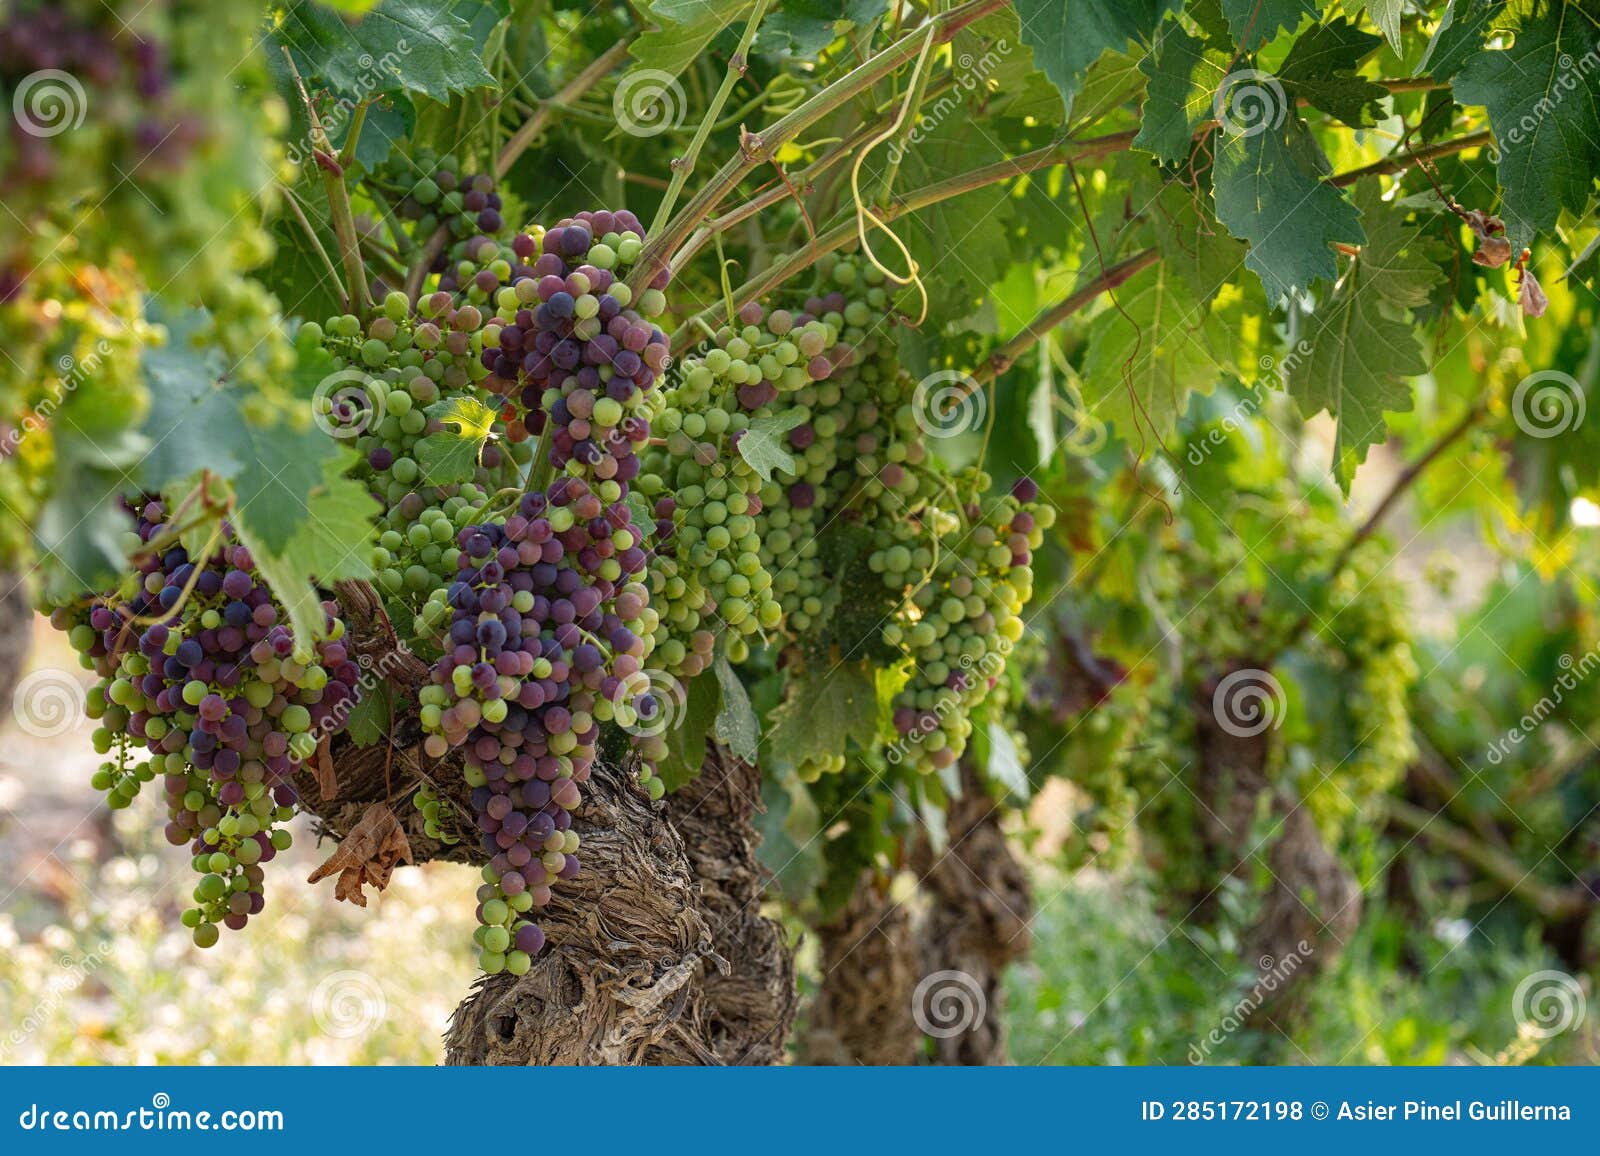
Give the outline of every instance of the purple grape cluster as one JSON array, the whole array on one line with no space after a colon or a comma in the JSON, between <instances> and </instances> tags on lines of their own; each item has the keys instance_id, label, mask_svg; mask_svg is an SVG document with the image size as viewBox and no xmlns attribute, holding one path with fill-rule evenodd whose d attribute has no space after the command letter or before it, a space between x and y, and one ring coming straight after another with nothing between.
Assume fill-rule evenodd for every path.
<instances>
[{"instance_id":1,"label":"purple grape cluster","mask_svg":"<svg viewBox=\"0 0 1600 1156\"><path fill-rule=\"evenodd\" d=\"M505 522L468 526L458 536L458 572L447 593L452 614L447 647L421 696L426 754L440 758L452 747L464 748L465 772L488 862L479 894L477 942L483 971L525 973L545 938L527 914L549 902L552 881L577 874L579 841L570 817L593 766L600 723L613 716L613 699L642 666L646 643L638 622L648 606L645 588L633 580L643 573L645 558L623 502L606 506L581 478L559 478L546 493L530 492Z\"/></svg>"},{"instance_id":2,"label":"purple grape cluster","mask_svg":"<svg viewBox=\"0 0 1600 1156\"><path fill-rule=\"evenodd\" d=\"M45 184L57 177L63 152L55 130L58 120L74 115L81 100L91 113L99 108L118 108L112 146L124 171L145 174L179 170L205 135L197 120L170 107L171 77L165 49L161 44L131 31L118 34L80 22L60 6L12 5L0 23L0 90L6 94L6 106L18 106L9 130L14 153L0 186ZM46 101L29 86L30 78L56 72L66 73L93 94L56 84Z\"/></svg>"},{"instance_id":3,"label":"purple grape cluster","mask_svg":"<svg viewBox=\"0 0 1600 1156\"><path fill-rule=\"evenodd\" d=\"M147 546L137 568L137 595L128 599L102 598L74 625L69 611L58 611L62 625L103 679L89 700L100 721L96 745L117 757L100 770L97 785L108 791L114 806L128 804L142 782L162 776L168 810L166 837L173 845L189 844L201 879L183 919L202 948L217 942L219 924L238 930L263 909L262 866L291 843L285 825L299 803L294 774L315 753L320 737L341 731L358 695L361 667L349 657L335 603L323 603L327 639L309 650L298 647L245 547L229 542L198 563L173 539L162 503L151 500L138 513L138 536ZM132 751L142 743L149 761L131 767Z\"/></svg>"}]
</instances>

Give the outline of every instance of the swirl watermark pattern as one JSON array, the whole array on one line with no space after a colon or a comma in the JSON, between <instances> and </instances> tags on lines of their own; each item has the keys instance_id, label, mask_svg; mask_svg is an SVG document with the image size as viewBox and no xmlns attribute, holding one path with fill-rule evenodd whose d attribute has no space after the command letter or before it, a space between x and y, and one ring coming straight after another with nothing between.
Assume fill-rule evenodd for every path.
<instances>
[{"instance_id":1,"label":"swirl watermark pattern","mask_svg":"<svg viewBox=\"0 0 1600 1156\"><path fill-rule=\"evenodd\" d=\"M679 680L662 670L646 669L622 677L611 699L615 721L628 733L637 737L652 737L666 733L674 728L687 702L686 688Z\"/></svg>"},{"instance_id":2,"label":"swirl watermark pattern","mask_svg":"<svg viewBox=\"0 0 1600 1156\"><path fill-rule=\"evenodd\" d=\"M34 737L47 739L59 737L77 728L86 718L87 697L81 683L68 671L50 668L33 672L21 680L14 690L12 708L13 718L20 730Z\"/></svg>"},{"instance_id":3,"label":"swirl watermark pattern","mask_svg":"<svg viewBox=\"0 0 1600 1156\"><path fill-rule=\"evenodd\" d=\"M1229 136L1251 137L1281 127L1287 113L1289 102L1282 85L1271 73L1252 68L1229 73L1219 85L1212 102L1212 116Z\"/></svg>"},{"instance_id":4,"label":"swirl watermark pattern","mask_svg":"<svg viewBox=\"0 0 1600 1156\"><path fill-rule=\"evenodd\" d=\"M1522 1032L1539 1039L1548 1039L1573 1029L1582 1024L1586 1014L1586 999L1582 988L1573 976L1558 970L1540 970L1524 978L1515 990L1513 997L1513 1013Z\"/></svg>"},{"instance_id":5,"label":"swirl watermark pattern","mask_svg":"<svg viewBox=\"0 0 1600 1156\"><path fill-rule=\"evenodd\" d=\"M619 82L613 97L613 111L615 122L625 132L635 137L648 138L681 128L687 111L687 99L683 88L672 74L661 69L633 69Z\"/></svg>"},{"instance_id":6,"label":"swirl watermark pattern","mask_svg":"<svg viewBox=\"0 0 1600 1156\"><path fill-rule=\"evenodd\" d=\"M924 435L935 438L950 438L982 427L987 415L987 401L976 380L961 371L945 370L933 373L920 380L914 390L911 403L915 422Z\"/></svg>"},{"instance_id":7,"label":"swirl watermark pattern","mask_svg":"<svg viewBox=\"0 0 1600 1156\"><path fill-rule=\"evenodd\" d=\"M384 1022L387 1012L387 1000L383 988L373 976L357 970L341 970L324 977L312 992L310 1003L314 1019L321 1031L334 1038L351 1039L368 1035Z\"/></svg>"},{"instance_id":8,"label":"swirl watermark pattern","mask_svg":"<svg viewBox=\"0 0 1600 1156\"><path fill-rule=\"evenodd\" d=\"M982 987L972 975L958 970L943 970L932 973L921 980L913 992L912 1015L917 1028L929 1037L948 1039L982 1027L987 1015L987 1000Z\"/></svg>"},{"instance_id":9,"label":"swirl watermark pattern","mask_svg":"<svg viewBox=\"0 0 1600 1156\"><path fill-rule=\"evenodd\" d=\"M1226 733L1239 738L1254 737L1280 724L1287 710L1287 698L1281 683L1268 671L1248 668L1230 673L1218 683L1212 698L1212 711L1218 725Z\"/></svg>"},{"instance_id":10,"label":"swirl watermark pattern","mask_svg":"<svg viewBox=\"0 0 1600 1156\"><path fill-rule=\"evenodd\" d=\"M346 369L330 374L319 382L312 396L313 419L318 428L335 439L348 440L356 438L381 424L386 415L386 391L369 375L354 369Z\"/></svg>"},{"instance_id":11,"label":"swirl watermark pattern","mask_svg":"<svg viewBox=\"0 0 1600 1156\"><path fill-rule=\"evenodd\" d=\"M1581 424L1586 416L1586 398L1582 387L1574 377L1557 370L1542 370L1524 377L1517 385L1512 395L1511 406L1513 417L1519 429L1530 437L1545 439L1561 435Z\"/></svg>"},{"instance_id":12,"label":"swirl watermark pattern","mask_svg":"<svg viewBox=\"0 0 1600 1156\"><path fill-rule=\"evenodd\" d=\"M81 82L72 74L56 69L44 69L29 74L18 83L13 95L13 117L23 132L34 137L48 138L82 127L87 114L87 97Z\"/></svg>"}]
</instances>

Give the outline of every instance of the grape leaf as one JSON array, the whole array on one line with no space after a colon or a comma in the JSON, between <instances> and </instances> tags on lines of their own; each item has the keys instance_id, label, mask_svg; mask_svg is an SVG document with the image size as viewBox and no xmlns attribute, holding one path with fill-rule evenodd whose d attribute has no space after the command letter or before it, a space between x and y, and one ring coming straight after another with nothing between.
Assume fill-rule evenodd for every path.
<instances>
[{"instance_id":1,"label":"grape leaf","mask_svg":"<svg viewBox=\"0 0 1600 1156\"><path fill-rule=\"evenodd\" d=\"M704 54L711 43L726 26L746 13L753 0L655 0L648 11L656 27L642 34L635 40L630 52L641 70L655 70L676 77Z\"/></svg>"},{"instance_id":2,"label":"grape leaf","mask_svg":"<svg viewBox=\"0 0 1600 1156\"><path fill-rule=\"evenodd\" d=\"M204 469L234 484L238 510L247 511L258 539L271 553L283 550L302 524L310 492L323 483L326 469L340 448L310 421L302 427L286 418L273 427L262 427L245 412L246 391L226 387L226 362L217 350L197 348L193 339L205 320L203 312L191 311L171 317L154 308L151 316L166 323L170 337L164 346L145 349L141 363L153 400L143 431L153 444L141 463L137 475L144 490L157 492ZM335 366L325 351L298 349L296 368L286 383L293 396L308 400L313 389Z\"/></svg>"},{"instance_id":3,"label":"grape leaf","mask_svg":"<svg viewBox=\"0 0 1600 1156\"><path fill-rule=\"evenodd\" d=\"M756 760L759 743L759 725L744 685L725 657L719 654L712 666L721 689L721 706L713 725L715 736L737 757L748 762Z\"/></svg>"},{"instance_id":4,"label":"grape leaf","mask_svg":"<svg viewBox=\"0 0 1600 1156\"><path fill-rule=\"evenodd\" d=\"M63 424L54 429L54 458L49 496L34 521L34 537L45 579L45 595L63 600L88 592L110 589L127 569L126 536L132 526L121 499L139 459L150 443L143 436L129 431L112 440L92 439Z\"/></svg>"},{"instance_id":5,"label":"grape leaf","mask_svg":"<svg viewBox=\"0 0 1600 1156\"><path fill-rule=\"evenodd\" d=\"M474 397L462 395L434 402L425 411L429 416L455 428L454 432L447 428L423 438L416 446L416 457L426 484L449 485L470 481L478 465L482 450L492 431L495 412Z\"/></svg>"},{"instance_id":6,"label":"grape leaf","mask_svg":"<svg viewBox=\"0 0 1600 1156\"><path fill-rule=\"evenodd\" d=\"M1259 131L1220 132L1216 139L1213 181L1217 217L1233 235L1251 244L1245 264L1260 276L1270 302L1279 302L1319 278L1333 280L1339 271L1330 245L1337 242L1359 245L1365 240L1357 211L1337 188L1322 182L1330 166L1301 120L1288 114L1281 126L1254 125Z\"/></svg>"},{"instance_id":7,"label":"grape leaf","mask_svg":"<svg viewBox=\"0 0 1600 1156\"><path fill-rule=\"evenodd\" d=\"M1133 146L1153 153L1169 164L1179 164L1192 152L1194 132L1211 117L1214 98L1228 71L1229 56L1207 47L1204 41L1192 36L1178 22L1162 26L1151 50L1138 64L1148 81L1140 128Z\"/></svg>"},{"instance_id":8,"label":"grape leaf","mask_svg":"<svg viewBox=\"0 0 1600 1156\"><path fill-rule=\"evenodd\" d=\"M1234 280L1245 253L1244 246L1216 224L1210 198L1201 190L1192 190L1175 181L1164 186L1154 203L1152 218L1156 244L1162 255L1162 261L1196 296L1200 303L1210 302L1228 284Z\"/></svg>"},{"instance_id":9,"label":"grape leaf","mask_svg":"<svg viewBox=\"0 0 1600 1156\"><path fill-rule=\"evenodd\" d=\"M1481 48L1493 17L1502 0L1450 0L1450 4L1435 28L1426 51L1416 70L1416 75L1428 75L1441 82L1449 82Z\"/></svg>"},{"instance_id":10,"label":"grape leaf","mask_svg":"<svg viewBox=\"0 0 1600 1156\"><path fill-rule=\"evenodd\" d=\"M1280 29L1293 31L1307 14L1316 19L1319 15L1317 5L1310 0L1221 0L1221 8L1235 43L1244 50L1252 50L1273 39Z\"/></svg>"},{"instance_id":11,"label":"grape leaf","mask_svg":"<svg viewBox=\"0 0 1600 1156\"><path fill-rule=\"evenodd\" d=\"M1001 722L990 720L987 726L988 754L985 766L988 779L1003 786L1012 796L1025 801L1030 796L1030 784L1016 744L1011 734Z\"/></svg>"},{"instance_id":12,"label":"grape leaf","mask_svg":"<svg viewBox=\"0 0 1600 1156\"><path fill-rule=\"evenodd\" d=\"M1355 467L1364 461L1368 448L1385 438L1384 411L1403 412L1413 408L1408 379L1428 371L1428 364L1406 311L1427 304L1432 288L1443 275L1419 229L1403 224L1402 211L1383 204L1374 185L1359 195L1368 238L1325 306L1308 316L1304 348L1286 361L1289 391L1305 417L1326 409L1338 424L1333 463L1335 476L1347 494Z\"/></svg>"},{"instance_id":13,"label":"grape leaf","mask_svg":"<svg viewBox=\"0 0 1600 1156\"><path fill-rule=\"evenodd\" d=\"M353 23L307 0L287 0L268 31L267 57L282 57L281 46L287 46L304 81L327 87L337 95L412 92L446 103L453 94L496 84L477 53L470 23L455 14L453 0L386 0ZM291 107L299 96L292 94Z\"/></svg>"},{"instance_id":14,"label":"grape leaf","mask_svg":"<svg viewBox=\"0 0 1600 1156\"><path fill-rule=\"evenodd\" d=\"M1113 424L1130 444L1152 433L1161 439L1171 435L1193 392L1209 394L1230 363L1231 335L1210 313L1205 301L1183 283L1163 261L1137 274L1116 292L1117 308L1107 308L1092 321L1082 375L1086 402L1098 418Z\"/></svg>"},{"instance_id":15,"label":"grape leaf","mask_svg":"<svg viewBox=\"0 0 1600 1156\"><path fill-rule=\"evenodd\" d=\"M788 682L786 698L772 713L767 730L770 748L789 762L819 761L845 753L849 738L865 747L873 744L878 734L877 688L871 662L838 663L829 671L796 671Z\"/></svg>"},{"instance_id":16,"label":"grape leaf","mask_svg":"<svg viewBox=\"0 0 1600 1156\"><path fill-rule=\"evenodd\" d=\"M345 732L357 746L366 747L381 741L389 732L392 724L391 713L394 707L393 693L388 682L380 678L370 679L370 684L361 689L355 705L347 715Z\"/></svg>"},{"instance_id":17,"label":"grape leaf","mask_svg":"<svg viewBox=\"0 0 1600 1156\"><path fill-rule=\"evenodd\" d=\"M683 708L673 729L665 734L667 753L658 763L657 772L668 792L675 791L699 775L704 764L707 738L721 710L721 692L719 679L699 677L689 681L684 692Z\"/></svg>"},{"instance_id":18,"label":"grape leaf","mask_svg":"<svg viewBox=\"0 0 1600 1156\"><path fill-rule=\"evenodd\" d=\"M814 59L841 35L852 27L867 28L887 11L887 0L784 0L762 21L755 47L760 51L784 51L805 59Z\"/></svg>"},{"instance_id":19,"label":"grape leaf","mask_svg":"<svg viewBox=\"0 0 1600 1156\"><path fill-rule=\"evenodd\" d=\"M1577 4L1544 4L1537 14L1524 16L1517 24L1511 47L1478 53L1469 60L1454 79L1456 101L1485 106L1498 148L1497 172L1502 192L1501 216L1514 251L1531 245L1536 235L1553 229L1563 208L1579 215L1588 209L1600 164L1600 69L1582 69L1575 64L1592 51L1592 27Z\"/></svg>"},{"instance_id":20,"label":"grape leaf","mask_svg":"<svg viewBox=\"0 0 1600 1156\"><path fill-rule=\"evenodd\" d=\"M1380 37L1361 31L1349 20L1334 20L1327 24L1313 25L1298 37L1276 74L1291 96L1302 98L1317 108L1354 127L1370 126L1388 94L1387 89L1354 73L1360 62L1381 43Z\"/></svg>"},{"instance_id":21,"label":"grape leaf","mask_svg":"<svg viewBox=\"0 0 1600 1156\"><path fill-rule=\"evenodd\" d=\"M784 448L783 435L805 421L805 412L797 407L774 413L763 413L755 417L737 443L738 453L765 482L771 482L774 469L793 475L795 471L796 461Z\"/></svg>"},{"instance_id":22,"label":"grape leaf","mask_svg":"<svg viewBox=\"0 0 1600 1156\"><path fill-rule=\"evenodd\" d=\"M1345 0L1345 10L1352 14L1365 10L1368 16L1397 54L1401 53L1400 32L1401 17L1405 4L1405 0Z\"/></svg>"},{"instance_id":23,"label":"grape leaf","mask_svg":"<svg viewBox=\"0 0 1600 1156\"><path fill-rule=\"evenodd\" d=\"M284 207L271 227L275 249L272 260L258 272L259 280L278 297L285 314L320 321L345 310L340 279L330 271L329 264L337 260L338 244L329 220L325 184L319 179L304 179L284 191ZM311 235L287 203L294 197L311 229Z\"/></svg>"},{"instance_id":24,"label":"grape leaf","mask_svg":"<svg viewBox=\"0 0 1600 1156\"><path fill-rule=\"evenodd\" d=\"M1088 70L1106 50L1124 50L1131 43L1148 45L1166 15L1182 10L1184 0L1077 0L1070 4L1062 0L1015 0L1014 6L1021 21L1021 39L1033 49L1035 63L1058 88L1069 116Z\"/></svg>"},{"instance_id":25,"label":"grape leaf","mask_svg":"<svg viewBox=\"0 0 1600 1156\"><path fill-rule=\"evenodd\" d=\"M269 587L289 612L292 630L299 647L323 634L323 613L316 583L329 585L340 580L372 578L371 545L378 505L364 485L342 475L356 461L354 452L323 438L335 451L323 465L321 482L302 499L294 499L291 517L297 528L282 549L273 547L260 530L261 505L242 507L232 517L233 528L248 549Z\"/></svg>"}]
</instances>

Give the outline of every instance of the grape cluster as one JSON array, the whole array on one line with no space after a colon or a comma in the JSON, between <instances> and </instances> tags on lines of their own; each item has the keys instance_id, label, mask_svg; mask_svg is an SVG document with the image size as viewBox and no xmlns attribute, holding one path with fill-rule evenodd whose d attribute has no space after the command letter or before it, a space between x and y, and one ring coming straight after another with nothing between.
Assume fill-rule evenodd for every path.
<instances>
[{"instance_id":1,"label":"grape cluster","mask_svg":"<svg viewBox=\"0 0 1600 1156\"><path fill-rule=\"evenodd\" d=\"M432 437L449 449L455 436L434 413L460 406L486 413L493 398L477 385L487 373L479 359L485 336L484 312L441 291L423 297L413 317L404 293L387 294L381 309L365 326L353 315L335 316L324 325L304 325L299 339L320 344L356 374L321 399L320 417L333 436L352 441L363 462L357 474L367 481L386 511L374 560L380 590L414 609L456 570L454 539L461 528L480 518L494 493L516 484L530 453L526 446L485 442L466 480L447 480L430 473L423 443Z\"/></svg>"},{"instance_id":2,"label":"grape cluster","mask_svg":"<svg viewBox=\"0 0 1600 1156\"><path fill-rule=\"evenodd\" d=\"M452 613L447 650L421 695L426 754L438 759L452 747L464 748L466 775L488 863L478 909L480 962L485 971L523 973L544 940L538 926L521 917L548 902L553 879L576 874L578 839L569 822L595 758L600 723L617 717L620 691L643 668L646 589L631 580L643 569L643 555L633 543L626 507L618 503L606 510L581 479L563 477L553 484L549 495L531 492L507 521L468 527L459 534L458 573L446 596Z\"/></svg>"},{"instance_id":3,"label":"grape cluster","mask_svg":"<svg viewBox=\"0 0 1600 1156\"><path fill-rule=\"evenodd\" d=\"M984 508L976 501L967 503L958 518L927 500L909 517L885 518L878 523L898 540L869 556L869 566L900 599L898 610L882 630L883 640L909 660L909 680L892 702L892 721L898 737L890 757L923 771L952 766L963 752L971 730L970 714L997 683L1013 646L1025 632L1020 612L1032 593L1031 554L1053 519L1053 508L1039 505L1037 484L1023 477L1008 495ZM986 477L955 477L955 488L987 489Z\"/></svg>"},{"instance_id":4,"label":"grape cluster","mask_svg":"<svg viewBox=\"0 0 1600 1156\"><path fill-rule=\"evenodd\" d=\"M89 698L90 713L100 720L93 739L99 753L113 756L94 777L113 807L127 807L144 783L162 778L169 818L165 837L175 845L189 844L200 879L183 919L201 948L216 943L221 925L238 930L264 906L262 865L290 844L285 826L299 803L294 774L316 751L321 738L341 731L359 694L361 671L346 649L335 603L324 603L326 639L312 646L297 646L245 547L228 541L197 563L176 540L161 502L151 501L138 512L139 565L131 597L98 599L86 612L58 608L54 620L102 679ZM149 757L136 763L134 749L142 743Z\"/></svg>"},{"instance_id":5,"label":"grape cluster","mask_svg":"<svg viewBox=\"0 0 1600 1156\"><path fill-rule=\"evenodd\" d=\"M442 227L457 245L476 237L501 235L507 228L505 206L492 175L463 173L459 159L449 154L441 155L429 148L420 148L408 155L392 154L390 160L366 179L386 196L396 199L396 209L401 218L415 223L412 232L420 244ZM451 254L442 254L433 271L443 275L440 288L450 292L457 288L450 274Z\"/></svg>"}]
</instances>

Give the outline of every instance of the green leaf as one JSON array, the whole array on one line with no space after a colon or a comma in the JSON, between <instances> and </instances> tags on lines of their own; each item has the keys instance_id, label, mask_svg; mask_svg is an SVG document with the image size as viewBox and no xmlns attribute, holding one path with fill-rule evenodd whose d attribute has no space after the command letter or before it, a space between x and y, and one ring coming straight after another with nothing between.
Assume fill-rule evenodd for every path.
<instances>
[{"instance_id":1,"label":"green leaf","mask_svg":"<svg viewBox=\"0 0 1600 1156\"><path fill-rule=\"evenodd\" d=\"M305 82L330 89L337 95L412 92L446 103L454 93L495 85L494 77L483 65L468 22L455 14L453 0L387 0L353 23L307 0L288 0L268 32L267 58L282 57L279 45L288 47ZM296 92L289 103L299 101Z\"/></svg>"},{"instance_id":2,"label":"green leaf","mask_svg":"<svg viewBox=\"0 0 1600 1156\"><path fill-rule=\"evenodd\" d=\"M144 430L153 447L139 465L138 478L143 490L157 492L204 469L234 484L238 510L251 520L256 537L271 552L283 551L305 520L310 494L323 483L327 469L337 456L340 446L308 420L303 428L284 414L277 425L267 429L255 424L242 405L250 395L224 381L226 363L216 350L197 347L193 341L206 319L198 310L167 317L157 308L151 316L165 320L170 336L165 346L146 349L141 362L153 399ZM287 384L293 396L308 400L315 383L334 368L333 360L320 350L299 351L296 368Z\"/></svg>"},{"instance_id":3,"label":"green leaf","mask_svg":"<svg viewBox=\"0 0 1600 1156\"><path fill-rule=\"evenodd\" d=\"M682 709L674 728L665 734L667 753L658 765L657 772L669 794L701 774L705 757L707 738L721 710L721 692L719 679L702 677L690 680L685 688Z\"/></svg>"},{"instance_id":4,"label":"green leaf","mask_svg":"<svg viewBox=\"0 0 1600 1156\"><path fill-rule=\"evenodd\" d=\"M805 412L797 407L774 413L763 413L754 418L738 443L738 452L743 459L761 478L763 482L771 482L774 469L793 475L797 463L784 447L784 434L804 422Z\"/></svg>"},{"instance_id":5,"label":"green leaf","mask_svg":"<svg viewBox=\"0 0 1600 1156\"><path fill-rule=\"evenodd\" d=\"M1211 314L1205 300L1183 283L1166 263L1160 262L1136 275L1116 292L1117 307L1104 309L1091 324L1083 372L1086 403L1100 420L1115 424L1122 437L1132 445L1153 434L1162 439L1172 434L1193 393L1209 394L1229 366L1233 337Z\"/></svg>"},{"instance_id":6,"label":"green leaf","mask_svg":"<svg viewBox=\"0 0 1600 1156\"><path fill-rule=\"evenodd\" d=\"M1402 48L1400 39L1401 19L1406 0L1345 0L1345 10L1352 14L1365 10L1369 18L1387 40L1396 54L1401 53Z\"/></svg>"},{"instance_id":7,"label":"green leaf","mask_svg":"<svg viewBox=\"0 0 1600 1156\"><path fill-rule=\"evenodd\" d=\"M1382 111L1382 103L1389 93L1384 87L1357 75L1354 70L1381 43L1380 38L1360 30L1349 20L1336 20L1324 25L1314 25L1299 36L1276 74L1294 97L1299 97L1353 127L1370 126Z\"/></svg>"},{"instance_id":8,"label":"green leaf","mask_svg":"<svg viewBox=\"0 0 1600 1156\"><path fill-rule=\"evenodd\" d=\"M323 635L323 616L317 586L348 579L372 578L371 554L378 504L363 484L342 475L357 460L353 451L334 445L335 453L324 463L320 483L301 501L296 499L296 530L280 550L260 530L264 506L241 507L230 520L235 532L250 551L257 567L275 596L287 608L297 647Z\"/></svg>"},{"instance_id":9,"label":"green leaf","mask_svg":"<svg viewBox=\"0 0 1600 1156\"><path fill-rule=\"evenodd\" d=\"M1252 50L1275 38L1281 28L1292 32L1307 14L1315 20L1319 15L1317 5L1311 0L1221 0L1221 8L1234 41L1241 49Z\"/></svg>"},{"instance_id":10,"label":"green leaf","mask_svg":"<svg viewBox=\"0 0 1600 1156\"><path fill-rule=\"evenodd\" d=\"M1336 241L1359 246L1365 239L1357 211L1338 189L1322 181L1330 166L1301 120L1289 114L1278 128L1263 122L1240 131L1217 134L1213 178L1217 217L1233 235L1251 244L1245 263L1261 277L1269 301L1276 303L1305 288L1316 278L1335 279L1338 269L1331 247Z\"/></svg>"},{"instance_id":11,"label":"green leaf","mask_svg":"<svg viewBox=\"0 0 1600 1156\"><path fill-rule=\"evenodd\" d=\"M1441 82L1448 82L1481 50L1493 16L1503 0L1450 0L1449 6L1435 28L1426 52L1416 71L1416 75L1428 75Z\"/></svg>"},{"instance_id":12,"label":"green leaf","mask_svg":"<svg viewBox=\"0 0 1600 1156\"><path fill-rule=\"evenodd\" d=\"M391 728L391 713L393 709L393 694L388 683L381 679L375 679L363 690L347 718L345 732L358 747L370 746L382 740Z\"/></svg>"},{"instance_id":13,"label":"green leaf","mask_svg":"<svg viewBox=\"0 0 1600 1156\"><path fill-rule=\"evenodd\" d=\"M875 742L878 732L877 686L871 662L840 663L825 671L796 671L789 681L785 699L772 713L767 730L769 748L788 762L821 761L845 753L849 738L866 748Z\"/></svg>"},{"instance_id":14,"label":"green leaf","mask_svg":"<svg viewBox=\"0 0 1600 1156\"><path fill-rule=\"evenodd\" d=\"M1577 3L1542 4L1539 14L1523 17L1514 28L1515 39L1509 48L1482 52L1469 59L1453 81L1457 102L1485 106L1498 148L1497 171L1502 193L1501 216L1514 251L1531 245L1537 235L1553 229L1563 208L1580 215L1588 209L1600 165L1600 70L1576 65L1593 51L1594 27Z\"/></svg>"},{"instance_id":15,"label":"green leaf","mask_svg":"<svg viewBox=\"0 0 1600 1156\"><path fill-rule=\"evenodd\" d=\"M1035 63L1058 88L1069 116L1088 70L1106 50L1124 51L1130 43L1148 46L1166 15L1182 10L1182 0L1058 0L1016 0L1014 5L1021 22L1021 39L1033 49Z\"/></svg>"},{"instance_id":16,"label":"green leaf","mask_svg":"<svg viewBox=\"0 0 1600 1156\"><path fill-rule=\"evenodd\" d=\"M1138 64L1148 81L1140 128L1133 146L1153 153L1169 164L1179 164L1192 152L1194 134L1201 124L1211 119L1215 96L1229 68L1229 56L1206 47L1206 43L1190 34L1176 22L1162 26L1151 50Z\"/></svg>"},{"instance_id":17,"label":"green leaf","mask_svg":"<svg viewBox=\"0 0 1600 1156\"><path fill-rule=\"evenodd\" d=\"M478 466L482 450L492 431L495 412L476 398L466 395L460 395L434 402L424 412L450 427L425 437L416 445L416 457L426 484L440 486L469 482Z\"/></svg>"},{"instance_id":18,"label":"green leaf","mask_svg":"<svg viewBox=\"0 0 1600 1156\"><path fill-rule=\"evenodd\" d=\"M657 26L636 38L630 52L640 68L628 72L620 83L624 86L642 70L660 71L675 78L706 52L711 43L725 27L748 11L753 0L655 0L648 13ZM680 92L675 98L681 102L683 98Z\"/></svg>"},{"instance_id":19,"label":"green leaf","mask_svg":"<svg viewBox=\"0 0 1600 1156\"><path fill-rule=\"evenodd\" d=\"M762 22L756 42L757 51L786 51L797 57L813 59L851 28L865 28L877 21L888 8L887 0L783 0Z\"/></svg>"},{"instance_id":20,"label":"green leaf","mask_svg":"<svg viewBox=\"0 0 1600 1156\"><path fill-rule=\"evenodd\" d=\"M758 722L744 685L725 657L719 654L712 666L721 690L721 706L713 725L715 735L737 758L753 763L757 757L760 735Z\"/></svg>"},{"instance_id":21,"label":"green leaf","mask_svg":"<svg viewBox=\"0 0 1600 1156\"><path fill-rule=\"evenodd\" d=\"M988 749L986 773L988 779L1005 787L1010 794L1021 800L1026 800L1030 794L1030 784L1015 742L1006 727L999 722L991 720L987 725Z\"/></svg>"},{"instance_id":22,"label":"green leaf","mask_svg":"<svg viewBox=\"0 0 1600 1156\"><path fill-rule=\"evenodd\" d=\"M1383 204L1375 186L1360 195L1369 238L1325 305L1307 318L1305 344L1287 359L1288 388L1305 417L1325 408L1338 424L1333 463L1336 478L1347 494L1355 467L1364 461L1368 448L1385 438L1384 411L1403 412L1413 408L1409 379L1426 372L1429 366L1406 311L1424 305L1442 273L1419 229L1403 224L1403 211Z\"/></svg>"}]
</instances>

